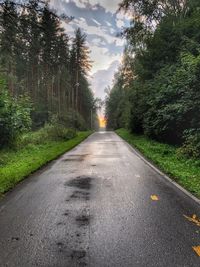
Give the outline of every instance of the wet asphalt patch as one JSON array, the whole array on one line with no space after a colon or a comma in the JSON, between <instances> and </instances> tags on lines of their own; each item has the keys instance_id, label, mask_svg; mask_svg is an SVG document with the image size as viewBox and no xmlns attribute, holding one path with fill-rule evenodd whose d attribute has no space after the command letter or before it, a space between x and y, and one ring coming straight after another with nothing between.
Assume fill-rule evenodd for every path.
<instances>
[{"instance_id":1,"label":"wet asphalt patch","mask_svg":"<svg viewBox=\"0 0 200 267\"><path fill-rule=\"evenodd\" d=\"M87 154L76 154L72 155L68 155L68 157L62 160L65 162L70 161L83 161L86 157L87 156L89 155Z\"/></svg>"},{"instance_id":2,"label":"wet asphalt patch","mask_svg":"<svg viewBox=\"0 0 200 267\"><path fill-rule=\"evenodd\" d=\"M87 200L91 199L90 198L90 193L89 192L79 191L74 191L70 197L72 199Z\"/></svg>"},{"instance_id":3,"label":"wet asphalt patch","mask_svg":"<svg viewBox=\"0 0 200 267\"><path fill-rule=\"evenodd\" d=\"M68 210L64 212L63 215L64 216L68 216L70 214Z\"/></svg>"},{"instance_id":4,"label":"wet asphalt patch","mask_svg":"<svg viewBox=\"0 0 200 267\"><path fill-rule=\"evenodd\" d=\"M76 201L77 206L72 206L72 209L67 209L63 212L63 216L65 216L68 223L72 223L74 225L75 229L74 233L71 237L69 241L72 245L71 246L71 253L66 257L70 257L72 262L78 267L84 266L88 266L87 261L88 263L87 247L86 243L87 241L89 228L88 228L91 222L91 216L89 213L89 209L88 204L91 197L91 190L94 185L94 180L97 178L84 175L74 177L64 183L64 186L70 189L68 199L67 197L66 202L71 202ZM57 245L58 249L62 252L65 250L63 246ZM78 207L78 209L75 208Z\"/></svg>"},{"instance_id":5,"label":"wet asphalt patch","mask_svg":"<svg viewBox=\"0 0 200 267\"><path fill-rule=\"evenodd\" d=\"M12 239L11 237L12 241L19 241L21 239L18 237L12 237Z\"/></svg>"},{"instance_id":6,"label":"wet asphalt patch","mask_svg":"<svg viewBox=\"0 0 200 267\"><path fill-rule=\"evenodd\" d=\"M57 226L65 226L65 223L63 222L59 222L58 221Z\"/></svg>"},{"instance_id":7,"label":"wet asphalt patch","mask_svg":"<svg viewBox=\"0 0 200 267\"><path fill-rule=\"evenodd\" d=\"M64 184L67 186L72 187L76 187L80 189L85 189L89 190L92 186L92 180L95 178L84 176L79 176L75 178L70 180L70 181Z\"/></svg>"},{"instance_id":8,"label":"wet asphalt patch","mask_svg":"<svg viewBox=\"0 0 200 267\"><path fill-rule=\"evenodd\" d=\"M79 259L79 260L85 257L86 255L86 251L84 250L73 250L71 254L71 258L74 259Z\"/></svg>"},{"instance_id":9,"label":"wet asphalt patch","mask_svg":"<svg viewBox=\"0 0 200 267\"><path fill-rule=\"evenodd\" d=\"M63 160L64 162L71 161L83 161L83 159L79 158L68 158Z\"/></svg>"},{"instance_id":10,"label":"wet asphalt patch","mask_svg":"<svg viewBox=\"0 0 200 267\"><path fill-rule=\"evenodd\" d=\"M76 221L79 226L85 226L89 225L90 221L90 216L86 214L84 215L85 214L81 215L80 215L76 217Z\"/></svg>"},{"instance_id":11,"label":"wet asphalt patch","mask_svg":"<svg viewBox=\"0 0 200 267\"><path fill-rule=\"evenodd\" d=\"M58 248L58 251L62 253L64 252L65 248L64 243L60 242L57 242L56 244Z\"/></svg>"}]
</instances>

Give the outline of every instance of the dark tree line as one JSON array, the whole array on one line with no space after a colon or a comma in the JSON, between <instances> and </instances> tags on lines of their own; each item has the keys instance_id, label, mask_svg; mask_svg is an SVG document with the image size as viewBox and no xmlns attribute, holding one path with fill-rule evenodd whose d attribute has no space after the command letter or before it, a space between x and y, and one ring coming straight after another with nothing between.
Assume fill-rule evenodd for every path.
<instances>
[{"instance_id":1,"label":"dark tree line","mask_svg":"<svg viewBox=\"0 0 200 267\"><path fill-rule=\"evenodd\" d=\"M25 95L29 96L33 107L32 116L34 127L42 126L46 122L55 114L72 124L76 127L76 120L81 119L86 129L90 124L90 114L93 107L94 99L87 80L87 74L90 68L89 50L86 45L86 35L82 33L80 29L76 29L74 38L71 40L62 26L62 22L71 19L66 16L58 16L55 11L51 10L47 1L40 0L14 1L6 0L0 2L0 73L7 83L9 92L16 100L20 95Z\"/></svg>"},{"instance_id":2,"label":"dark tree line","mask_svg":"<svg viewBox=\"0 0 200 267\"><path fill-rule=\"evenodd\" d=\"M106 101L106 114L109 128L115 128L125 127L136 133L141 133L160 141L175 144L182 145L182 149L186 155L200 156L200 36L199 32L200 24L200 2L197 0L158 0L154 1L146 0L123 0L120 6L120 8L133 14L133 20L129 28L125 29L123 34L127 41L127 46L124 52L124 59L122 64L115 76L115 81L113 86L107 96Z\"/></svg>"}]
</instances>

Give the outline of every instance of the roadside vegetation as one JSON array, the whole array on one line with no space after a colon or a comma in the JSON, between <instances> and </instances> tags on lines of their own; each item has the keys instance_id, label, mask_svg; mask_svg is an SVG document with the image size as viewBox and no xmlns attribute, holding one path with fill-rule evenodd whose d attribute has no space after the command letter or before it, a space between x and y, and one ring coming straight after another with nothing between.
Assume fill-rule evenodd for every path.
<instances>
[{"instance_id":1,"label":"roadside vegetation","mask_svg":"<svg viewBox=\"0 0 200 267\"><path fill-rule=\"evenodd\" d=\"M196 159L196 160L183 157L181 153L179 148L172 145L160 143L160 142L153 140L143 135L134 134L129 131L125 129L119 129L115 132L125 140L131 145L136 148L141 152L142 152L144 156L155 164L164 172L174 179L175 181L195 195L200 198L200 159Z\"/></svg>"},{"instance_id":2,"label":"roadside vegetation","mask_svg":"<svg viewBox=\"0 0 200 267\"><path fill-rule=\"evenodd\" d=\"M4 193L25 177L43 165L76 145L88 136L97 123L97 117L96 112L100 103L100 99L95 99L88 81L88 72L91 66L89 55L89 50L86 44L86 35L78 28L75 32L73 38L69 37L67 32L62 27L63 23L67 23L73 19L69 14L59 14L50 8L49 1L38 0L18 1L5 0L0 3L0 107L0 193Z\"/></svg>"},{"instance_id":3,"label":"roadside vegetation","mask_svg":"<svg viewBox=\"0 0 200 267\"><path fill-rule=\"evenodd\" d=\"M61 138L63 131L59 137L60 138L52 139L52 130L55 138L54 131L59 131L52 126L51 127L51 132L48 131L49 126L37 132L27 134L22 137L22 143L18 144L18 148L6 149L6 148L0 151L0 194L4 193L15 186L18 182L50 161L56 158L60 155L76 146L78 144L91 134L91 131L87 131L77 132L71 130L67 133Z\"/></svg>"},{"instance_id":4,"label":"roadside vegetation","mask_svg":"<svg viewBox=\"0 0 200 267\"><path fill-rule=\"evenodd\" d=\"M133 134L133 141L130 137L131 142L138 146L140 143L140 148L146 155L157 163L168 173L181 178L180 183L199 195L200 185L200 171L196 164L199 165L200 155L200 37L199 33L200 21L200 4L199 0L190 0L186 1L168 0L151 1L141 0L123 0L120 6L121 10L133 15L133 19L129 28L124 29L123 35L127 42L122 63L115 77L113 88L107 88L106 109L107 127L113 129L125 128ZM151 152L146 148L153 143L156 151L160 149L160 153L156 154L153 148ZM191 167L191 173L182 166L184 162ZM174 157L168 157L165 164L164 161L168 154L169 149L169 156L174 150ZM162 152L163 147L166 154L165 157ZM136 137L136 133L144 136ZM179 147L178 151L175 147Z\"/></svg>"}]
</instances>

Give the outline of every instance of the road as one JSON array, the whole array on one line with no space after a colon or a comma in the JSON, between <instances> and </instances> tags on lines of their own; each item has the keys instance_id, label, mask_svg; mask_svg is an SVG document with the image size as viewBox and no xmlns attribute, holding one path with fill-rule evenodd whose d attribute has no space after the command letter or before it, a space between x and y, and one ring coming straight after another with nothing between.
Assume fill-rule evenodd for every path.
<instances>
[{"instance_id":1,"label":"road","mask_svg":"<svg viewBox=\"0 0 200 267\"><path fill-rule=\"evenodd\" d=\"M200 258L191 247L200 245L200 228L186 219L184 215L190 216L194 214L200 215L199 204L186 195L147 164L120 138L114 132L100 132L93 134L78 146L31 176L20 184L0 201L0 266L21 267L43 266L48 267L77 267L81 266L100 267L166 267L193 267L200 266ZM158 201L152 201L151 195L158 196Z\"/></svg>"}]
</instances>

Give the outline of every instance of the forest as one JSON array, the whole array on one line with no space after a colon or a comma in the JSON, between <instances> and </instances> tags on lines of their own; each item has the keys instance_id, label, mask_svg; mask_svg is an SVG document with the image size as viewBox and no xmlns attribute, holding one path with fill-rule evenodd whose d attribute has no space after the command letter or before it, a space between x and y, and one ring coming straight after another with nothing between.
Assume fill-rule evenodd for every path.
<instances>
[{"instance_id":1,"label":"forest","mask_svg":"<svg viewBox=\"0 0 200 267\"><path fill-rule=\"evenodd\" d=\"M91 127L91 120L95 119L95 99L88 83L88 72L91 66L91 62L89 56L89 49L86 45L86 35L78 28L74 34L74 38L70 38L63 27L64 23L68 23L73 18L65 14L58 15L55 11L51 9L47 1L40 0L18 1L7 1L1 1L0 20L0 84L0 146L3 147L14 144L20 135L31 130L36 130L45 127L53 134L61 136L65 134L66 129L70 129L85 130ZM91 118L91 113L94 114L94 118Z\"/></svg>"},{"instance_id":2,"label":"forest","mask_svg":"<svg viewBox=\"0 0 200 267\"><path fill-rule=\"evenodd\" d=\"M120 10L132 15L130 27L123 29L122 36L128 41L124 52L122 64L115 75L113 88L106 88L107 95L106 98L106 108L107 128L114 129L125 128L136 134L142 134L152 140L178 147L177 153L181 157L199 159L200 155L200 30L200 0L158 0L154 1L138 0L123 0L120 5Z\"/></svg>"},{"instance_id":3,"label":"forest","mask_svg":"<svg viewBox=\"0 0 200 267\"><path fill-rule=\"evenodd\" d=\"M99 99L95 98L89 84L88 74L91 67L90 52L87 46L87 36L78 28L74 31L74 36L69 36L64 26L74 19L68 14L60 14L51 8L50 1L37 0L19 1L4 0L0 2L0 194L8 190L22 179L48 162L72 148L88 136L97 123L97 110L99 103Z\"/></svg>"}]
</instances>

